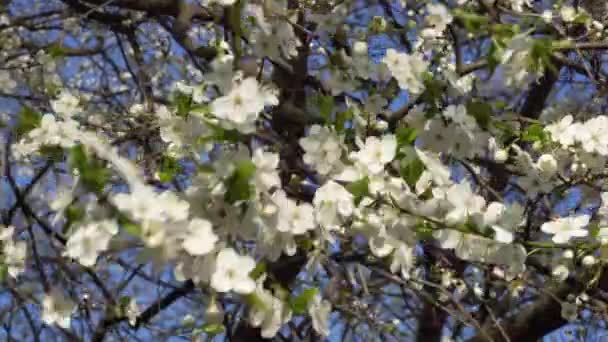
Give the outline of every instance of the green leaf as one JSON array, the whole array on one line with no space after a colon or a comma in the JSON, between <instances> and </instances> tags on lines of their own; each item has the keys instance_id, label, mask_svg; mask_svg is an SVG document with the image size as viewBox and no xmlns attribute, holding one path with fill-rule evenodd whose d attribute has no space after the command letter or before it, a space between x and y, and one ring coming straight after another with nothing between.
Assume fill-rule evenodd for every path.
<instances>
[{"instance_id":1,"label":"green leaf","mask_svg":"<svg viewBox=\"0 0 608 342\"><path fill-rule=\"evenodd\" d=\"M598 223L594 223L590 225L588 229L589 231L589 235L594 238L597 238L599 234L600 228Z\"/></svg>"},{"instance_id":2,"label":"green leaf","mask_svg":"<svg viewBox=\"0 0 608 342\"><path fill-rule=\"evenodd\" d=\"M193 330L192 333L193 336L197 336L201 334L206 334L210 337L212 337L219 334L223 332L225 328L223 324L217 323L208 323L210 324L205 324L200 327Z\"/></svg>"},{"instance_id":3,"label":"green leaf","mask_svg":"<svg viewBox=\"0 0 608 342\"><path fill-rule=\"evenodd\" d=\"M175 108L176 108L177 115L184 118L188 116L191 110L192 106L192 100L191 96L180 92L179 92L174 95L174 100L173 98Z\"/></svg>"},{"instance_id":4,"label":"green leaf","mask_svg":"<svg viewBox=\"0 0 608 342\"><path fill-rule=\"evenodd\" d=\"M242 20L242 11L245 5L246 0L238 0L229 8L229 21L233 34L234 49L235 57L234 61L237 63L241 60L242 52L242 46L241 37L243 36L243 32L241 24Z\"/></svg>"},{"instance_id":5,"label":"green leaf","mask_svg":"<svg viewBox=\"0 0 608 342\"><path fill-rule=\"evenodd\" d=\"M65 56L66 54L66 52L60 44L53 44L48 48L47 53L53 58L60 58Z\"/></svg>"},{"instance_id":6,"label":"green leaf","mask_svg":"<svg viewBox=\"0 0 608 342\"><path fill-rule=\"evenodd\" d=\"M82 145L77 145L71 148L69 156L69 164L72 169L77 169L80 175L80 179L83 183L86 186L93 191L99 193L102 191L110 174L109 170L98 160L94 158L90 158L86 153Z\"/></svg>"},{"instance_id":7,"label":"green leaf","mask_svg":"<svg viewBox=\"0 0 608 342\"><path fill-rule=\"evenodd\" d=\"M35 128L39 127L42 118L41 114L35 111L31 108L25 105L20 112L18 121L17 125L15 129L16 134L18 137L28 133Z\"/></svg>"},{"instance_id":8,"label":"green leaf","mask_svg":"<svg viewBox=\"0 0 608 342\"><path fill-rule=\"evenodd\" d=\"M491 30L493 34L493 36L502 39L509 39L520 32L519 25L513 24L506 24L500 23L502 24L493 24L491 28Z\"/></svg>"},{"instance_id":9,"label":"green leaf","mask_svg":"<svg viewBox=\"0 0 608 342\"><path fill-rule=\"evenodd\" d=\"M348 109L347 111L341 112L337 114L335 122L335 125L337 132L341 132L345 130L346 129L345 125L347 121L351 120L353 118L354 114L352 109Z\"/></svg>"},{"instance_id":10,"label":"green leaf","mask_svg":"<svg viewBox=\"0 0 608 342\"><path fill-rule=\"evenodd\" d=\"M453 11L454 15L461 20L467 30L473 33L482 31L490 22L490 18L487 16L481 15L463 10L458 8Z\"/></svg>"},{"instance_id":11,"label":"green leaf","mask_svg":"<svg viewBox=\"0 0 608 342\"><path fill-rule=\"evenodd\" d=\"M8 275L8 266L5 264L0 264L0 283L4 282L6 279Z\"/></svg>"},{"instance_id":12,"label":"green leaf","mask_svg":"<svg viewBox=\"0 0 608 342\"><path fill-rule=\"evenodd\" d=\"M255 173L256 167L252 161L246 160L237 163L235 170L231 176L228 179L226 183L227 189L224 199L230 203L234 203L240 200L245 200L249 199L253 191L250 180Z\"/></svg>"},{"instance_id":13,"label":"green leaf","mask_svg":"<svg viewBox=\"0 0 608 342\"><path fill-rule=\"evenodd\" d=\"M437 104L444 94L445 86L445 82L433 78L432 74L426 72L423 76L423 80L425 85L425 89L421 96L422 100L430 106L429 110L429 114L438 112Z\"/></svg>"},{"instance_id":14,"label":"green leaf","mask_svg":"<svg viewBox=\"0 0 608 342\"><path fill-rule=\"evenodd\" d=\"M547 140L548 138L547 134L544 130L542 125L537 123L536 123L529 125L523 133L521 138L523 141L530 142L534 142L538 141L542 142Z\"/></svg>"},{"instance_id":15,"label":"green leaf","mask_svg":"<svg viewBox=\"0 0 608 342\"><path fill-rule=\"evenodd\" d=\"M210 106L207 104L195 104L190 106L190 113L198 115L203 117L211 113L210 110Z\"/></svg>"},{"instance_id":16,"label":"green leaf","mask_svg":"<svg viewBox=\"0 0 608 342\"><path fill-rule=\"evenodd\" d=\"M63 229L63 233L66 233L69 229L74 223L82 220L85 216L85 211L83 207L73 204L67 207L65 211L66 222Z\"/></svg>"},{"instance_id":17,"label":"green leaf","mask_svg":"<svg viewBox=\"0 0 608 342\"><path fill-rule=\"evenodd\" d=\"M257 263L256 267L251 271L249 275L252 279L256 280L260 278L265 272L266 274L267 267L266 263L262 261L258 263Z\"/></svg>"},{"instance_id":18,"label":"green leaf","mask_svg":"<svg viewBox=\"0 0 608 342\"><path fill-rule=\"evenodd\" d=\"M256 308L260 310L264 311L268 309L264 301L254 292L249 294L245 296L245 298L249 306Z\"/></svg>"},{"instance_id":19,"label":"green leaf","mask_svg":"<svg viewBox=\"0 0 608 342\"><path fill-rule=\"evenodd\" d=\"M331 119L331 116L334 110L334 97L329 95L324 95L322 96L318 96L317 99L319 109L319 113L321 117L325 119L328 123Z\"/></svg>"},{"instance_id":20,"label":"green leaf","mask_svg":"<svg viewBox=\"0 0 608 342\"><path fill-rule=\"evenodd\" d=\"M418 133L416 129L412 127L401 127L396 130L396 134L397 142L399 147L408 146L413 146L417 137Z\"/></svg>"},{"instance_id":21,"label":"green leaf","mask_svg":"<svg viewBox=\"0 0 608 342\"><path fill-rule=\"evenodd\" d=\"M289 301L289 305L292 311L296 314L304 314L307 310L312 301L319 291L317 288L309 288L304 290L297 296Z\"/></svg>"},{"instance_id":22,"label":"green leaf","mask_svg":"<svg viewBox=\"0 0 608 342\"><path fill-rule=\"evenodd\" d=\"M202 332L212 336L214 336L223 332L225 328L224 325L220 324L206 324L201 327Z\"/></svg>"},{"instance_id":23,"label":"green leaf","mask_svg":"<svg viewBox=\"0 0 608 342\"><path fill-rule=\"evenodd\" d=\"M359 180L348 184L344 187L355 197L355 203L358 204L364 196L368 195L369 193L369 179L370 178L366 177L364 178Z\"/></svg>"},{"instance_id":24,"label":"green leaf","mask_svg":"<svg viewBox=\"0 0 608 342\"><path fill-rule=\"evenodd\" d=\"M241 133L236 130L227 130L217 125L212 124L206 121L206 125L211 129L213 133L208 136L204 136L197 139L197 144L204 144L210 142L239 142L243 141L244 137Z\"/></svg>"},{"instance_id":25,"label":"green leaf","mask_svg":"<svg viewBox=\"0 0 608 342\"><path fill-rule=\"evenodd\" d=\"M176 159L168 156L163 156L161 160L160 166L158 172L157 170L157 175L158 179L162 182L171 182L177 174L183 171L183 169Z\"/></svg>"},{"instance_id":26,"label":"green leaf","mask_svg":"<svg viewBox=\"0 0 608 342\"><path fill-rule=\"evenodd\" d=\"M467 113L475 118L477 123L481 128L485 130L488 128L493 112L491 105L487 103L480 102L475 100L470 100L466 105Z\"/></svg>"},{"instance_id":27,"label":"green leaf","mask_svg":"<svg viewBox=\"0 0 608 342\"><path fill-rule=\"evenodd\" d=\"M417 236L419 240L427 241L433 239L433 234L434 230L432 226L427 222L429 221L421 220L417 223L415 227L415 231Z\"/></svg>"},{"instance_id":28,"label":"green leaf","mask_svg":"<svg viewBox=\"0 0 608 342\"><path fill-rule=\"evenodd\" d=\"M56 146L55 146L44 145L40 147L39 151L41 155L47 157L49 161L50 160L52 161L59 162L63 161L64 155L64 151L62 147Z\"/></svg>"},{"instance_id":29,"label":"green leaf","mask_svg":"<svg viewBox=\"0 0 608 342\"><path fill-rule=\"evenodd\" d=\"M404 179L409 186L413 188L425 169L424 165L420 159L416 158L411 161L405 165L401 167L400 173L402 178Z\"/></svg>"},{"instance_id":30,"label":"green leaf","mask_svg":"<svg viewBox=\"0 0 608 342\"><path fill-rule=\"evenodd\" d=\"M134 236L139 237L143 236L143 231L140 225L137 224L132 221L124 215L119 213L118 218L118 222L125 231L130 234Z\"/></svg>"},{"instance_id":31,"label":"green leaf","mask_svg":"<svg viewBox=\"0 0 608 342\"><path fill-rule=\"evenodd\" d=\"M557 68L552 61L552 55L554 48L552 40L547 38L539 38L534 40L530 52L530 57L532 60L531 66L532 70L537 71L541 70L545 67L554 72L557 72Z\"/></svg>"}]
</instances>

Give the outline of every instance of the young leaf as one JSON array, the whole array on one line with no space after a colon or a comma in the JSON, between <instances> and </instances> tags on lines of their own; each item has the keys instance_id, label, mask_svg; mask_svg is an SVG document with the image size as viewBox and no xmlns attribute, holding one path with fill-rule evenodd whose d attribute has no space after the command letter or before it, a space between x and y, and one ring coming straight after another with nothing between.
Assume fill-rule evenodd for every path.
<instances>
[{"instance_id":1,"label":"young leaf","mask_svg":"<svg viewBox=\"0 0 608 342\"><path fill-rule=\"evenodd\" d=\"M488 128L493 112L491 105L487 103L480 102L475 100L470 100L466 106L468 114L474 117L478 125L484 130Z\"/></svg>"},{"instance_id":2,"label":"young leaf","mask_svg":"<svg viewBox=\"0 0 608 342\"><path fill-rule=\"evenodd\" d=\"M88 187L95 192L100 193L103 189L109 176L109 170L98 160L94 158L90 158L86 153L82 145L76 145L70 150L69 163L72 169L77 169L80 175L80 179L84 185Z\"/></svg>"},{"instance_id":3,"label":"young leaf","mask_svg":"<svg viewBox=\"0 0 608 342\"><path fill-rule=\"evenodd\" d=\"M224 199L230 203L234 203L240 200L246 200L250 198L252 191L252 186L250 182L251 177L254 175L256 168L252 161L240 161L237 165L233 173L227 181L227 190Z\"/></svg>"},{"instance_id":4,"label":"young leaf","mask_svg":"<svg viewBox=\"0 0 608 342\"><path fill-rule=\"evenodd\" d=\"M355 203L359 203L362 198L366 195L369 194L369 181L368 176L364 178L359 180L351 183L345 186L345 187L355 198Z\"/></svg>"},{"instance_id":5,"label":"young leaf","mask_svg":"<svg viewBox=\"0 0 608 342\"><path fill-rule=\"evenodd\" d=\"M28 133L35 128L39 127L42 118L41 114L35 111L31 107L24 106L21 111L19 115L18 123L15 129L15 131L18 137Z\"/></svg>"},{"instance_id":6,"label":"young leaf","mask_svg":"<svg viewBox=\"0 0 608 342\"><path fill-rule=\"evenodd\" d=\"M291 299L289 302L290 307L295 314L305 314L309 306L318 292L318 288L310 288L303 291L296 297Z\"/></svg>"}]
</instances>

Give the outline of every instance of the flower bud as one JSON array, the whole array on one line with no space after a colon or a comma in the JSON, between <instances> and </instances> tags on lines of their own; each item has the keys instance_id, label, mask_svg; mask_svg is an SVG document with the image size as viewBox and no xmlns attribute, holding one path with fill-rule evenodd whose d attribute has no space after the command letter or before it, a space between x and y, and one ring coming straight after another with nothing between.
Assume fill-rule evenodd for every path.
<instances>
[{"instance_id":1,"label":"flower bud","mask_svg":"<svg viewBox=\"0 0 608 342\"><path fill-rule=\"evenodd\" d=\"M586 267L590 267L594 265L596 263L596 259L595 257L591 255L586 255L588 256L583 257L582 261L582 265Z\"/></svg>"},{"instance_id":2,"label":"flower bud","mask_svg":"<svg viewBox=\"0 0 608 342\"><path fill-rule=\"evenodd\" d=\"M538 158L537 165L538 169L541 171L542 175L548 178L551 177L557 173L557 171L558 167L557 162L553 156L549 154L545 154Z\"/></svg>"},{"instance_id":3,"label":"flower bud","mask_svg":"<svg viewBox=\"0 0 608 342\"><path fill-rule=\"evenodd\" d=\"M560 282L562 282L566 280L569 274L569 270L566 266L559 264L561 265L557 265L552 271L552 274L555 279Z\"/></svg>"},{"instance_id":4,"label":"flower bud","mask_svg":"<svg viewBox=\"0 0 608 342\"><path fill-rule=\"evenodd\" d=\"M505 149L498 149L494 154L494 160L499 163L504 163L508 158L508 151Z\"/></svg>"}]
</instances>

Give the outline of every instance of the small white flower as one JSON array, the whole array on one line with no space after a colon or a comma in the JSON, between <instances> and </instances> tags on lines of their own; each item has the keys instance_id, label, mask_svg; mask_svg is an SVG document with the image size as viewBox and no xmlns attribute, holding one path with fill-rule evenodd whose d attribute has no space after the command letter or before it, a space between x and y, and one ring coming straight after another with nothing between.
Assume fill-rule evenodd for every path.
<instances>
[{"instance_id":1,"label":"small white flower","mask_svg":"<svg viewBox=\"0 0 608 342\"><path fill-rule=\"evenodd\" d=\"M60 94L58 99L51 101L51 106L53 110L58 114L65 119L71 118L75 115L82 111L82 109L79 105L79 99L64 89Z\"/></svg>"},{"instance_id":2,"label":"small white flower","mask_svg":"<svg viewBox=\"0 0 608 342\"><path fill-rule=\"evenodd\" d=\"M583 266L588 267L590 267L596 264L596 259L594 256L590 255L586 255L582 260L581 262Z\"/></svg>"},{"instance_id":3,"label":"small white flower","mask_svg":"<svg viewBox=\"0 0 608 342\"><path fill-rule=\"evenodd\" d=\"M449 187L446 193L446 200L452 205L452 209L446 214L446 222L450 225L455 225L465 223L468 218L476 214L480 214L485 206L485 202L484 198L473 193L468 182L464 181L464 182L455 184Z\"/></svg>"},{"instance_id":4,"label":"small white flower","mask_svg":"<svg viewBox=\"0 0 608 342\"><path fill-rule=\"evenodd\" d=\"M549 222L545 222L541 227L542 231L548 234L553 234L552 241L556 243L567 243L572 237L584 237L588 235L588 231L582 228L589 224L590 215L581 215L579 216L572 216L563 218L559 218Z\"/></svg>"},{"instance_id":5,"label":"small white flower","mask_svg":"<svg viewBox=\"0 0 608 342\"><path fill-rule=\"evenodd\" d=\"M382 63L386 64L392 75L397 81L400 87L415 95L422 93L425 87L422 78L422 74L428 69L428 62L424 61L421 55L417 54L411 55L399 52L393 49L388 49Z\"/></svg>"},{"instance_id":6,"label":"small white flower","mask_svg":"<svg viewBox=\"0 0 608 342\"><path fill-rule=\"evenodd\" d=\"M321 296L318 294L314 297L313 301L309 307L308 312L311 317L314 330L319 334L326 337L330 334L329 324L329 317L332 309L330 301L323 300Z\"/></svg>"},{"instance_id":7,"label":"small white flower","mask_svg":"<svg viewBox=\"0 0 608 342\"><path fill-rule=\"evenodd\" d=\"M75 311L76 307L75 303L70 300L69 298L65 297L61 291L57 289L53 289L51 292L45 295L42 301L42 314L41 318L43 322L49 325L55 324L65 329L69 329L71 324L71 314Z\"/></svg>"},{"instance_id":8,"label":"small white flower","mask_svg":"<svg viewBox=\"0 0 608 342\"><path fill-rule=\"evenodd\" d=\"M576 17L576 10L571 6L562 6L560 13L561 17L564 22L573 22Z\"/></svg>"},{"instance_id":9,"label":"small white flower","mask_svg":"<svg viewBox=\"0 0 608 342\"><path fill-rule=\"evenodd\" d=\"M253 292L256 286L254 280L249 277L249 273L255 268L255 262L251 257L238 255L232 248L223 248L218 254L216 262L216 268L211 278L211 285L217 292L228 292L232 290L240 294L247 294Z\"/></svg>"},{"instance_id":10,"label":"small white flower","mask_svg":"<svg viewBox=\"0 0 608 342\"><path fill-rule=\"evenodd\" d=\"M516 227L520 225L523 221L523 216L524 208L516 203L508 207L499 202L491 202L488 206L484 215L483 221L495 231L495 240L504 243L511 243L514 237L513 233Z\"/></svg>"},{"instance_id":11,"label":"small white flower","mask_svg":"<svg viewBox=\"0 0 608 342\"><path fill-rule=\"evenodd\" d=\"M282 326L285 323L291 320L292 314L288 306L280 299L272 295L270 291L264 289L263 284L265 277L258 279L256 289L253 294L259 302L251 308L249 318L252 326L257 327L261 327L261 335L265 338L271 338L275 336Z\"/></svg>"},{"instance_id":12,"label":"small white flower","mask_svg":"<svg viewBox=\"0 0 608 342\"><path fill-rule=\"evenodd\" d=\"M127 317L128 321L131 326L135 326L137 321L138 316L140 315L141 311L135 299L131 298L130 298L127 306L125 310L125 313Z\"/></svg>"},{"instance_id":13,"label":"small white flower","mask_svg":"<svg viewBox=\"0 0 608 342\"><path fill-rule=\"evenodd\" d=\"M555 267L554 267L552 271L552 275L557 281L562 282L566 280L569 274L569 270L568 269L565 265L561 264L560 264Z\"/></svg>"},{"instance_id":14,"label":"small white flower","mask_svg":"<svg viewBox=\"0 0 608 342\"><path fill-rule=\"evenodd\" d=\"M268 105L274 105L278 104L278 99L275 93L268 89L263 89L254 77L247 77L230 90L228 94L215 99L211 104L210 110L217 118L221 119L222 124L229 129L236 129L243 133L252 133L255 129L255 123L260 112Z\"/></svg>"},{"instance_id":15,"label":"small white flower","mask_svg":"<svg viewBox=\"0 0 608 342\"><path fill-rule=\"evenodd\" d=\"M341 167L340 159L342 154L342 143L339 136L326 127L318 125L313 125L309 131L308 136L300 139L299 143L305 152L303 157L303 161L314 168L320 175L327 175Z\"/></svg>"},{"instance_id":16,"label":"small white flower","mask_svg":"<svg viewBox=\"0 0 608 342\"><path fill-rule=\"evenodd\" d=\"M68 257L76 259L81 265L89 267L94 266L100 253L105 251L108 247L111 239L118 231L118 227L115 221L111 220L105 220L88 223L80 227L71 235L66 244L66 248L63 254Z\"/></svg>"},{"instance_id":17,"label":"small white flower","mask_svg":"<svg viewBox=\"0 0 608 342\"><path fill-rule=\"evenodd\" d=\"M205 219L195 218L188 224L188 231L184 237L184 240L182 246L190 255L195 256L205 255L213 250L218 239L217 235L213 231L211 223Z\"/></svg>"},{"instance_id":18,"label":"small white flower","mask_svg":"<svg viewBox=\"0 0 608 342\"><path fill-rule=\"evenodd\" d=\"M498 149L494 154L494 160L499 163L504 163L508 158L508 151L505 149Z\"/></svg>"},{"instance_id":19,"label":"small white flower","mask_svg":"<svg viewBox=\"0 0 608 342\"><path fill-rule=\"evenodd\" d=\"M364 147L363 145L360 151L353 153L353 159L360 163L362 167L367 168L368 172L373 175L381 173L384 169L385 165L391 162L394 158L396 153L397 145L396 137L393 135L385 135L380 139L373 136L366 139Z\"/></svg>"},{"instance_id":20,"label":"small white flower","mask_svg":"<svg viewBox=\"0 0 608 342\"><path fill-rule=\"evenodd\" d=\"M274 187L280 187L281 183L277 168L279 163L279 155L275 153L266 152L261 149L256 149L253 154L252 160L256 168L254 180L257 191L267 191Z\"/></svg>"},{"instance_id":21,"label":"small white flower","mask_svg":"<svg viewBox=\"0 0 608 342\"><path fill-rule=\"evenodd\" d=\"M556 159L550 154L544 154L539 157L536 165L540 171L541 175L546 179L550 178L557 173L558 169L558 165Z\"/></svg>"},{"instance_id":22,"label":"small white flower","mask_svg":"<svg viewBox=\"0 0 608 342\"><path fill-rule=\"evenodd\" d=\"M314 211L313 206L307 203L298 204L294 201L286 197L285 193L281 190L275 192L272 196L274 203L279 207L279 213L277 226L277 230L281 232L290 232L295 235L303 234L306 232L315 228Z\"/></svg>"},{"instance_id":23,"label":"small white flower","mask_svg":"<svg viewBox=\"0 0 608 342\"><path fill-rule=\"evenodd\" d=\"M313 203L317 220L321 226L329 230L336 229L341 225L341 219L350 217L353 213L355 208L353 195L342 186L337 183L332 181L327 181L323 186L316 190Z\"/></svg>"}]
</instances>

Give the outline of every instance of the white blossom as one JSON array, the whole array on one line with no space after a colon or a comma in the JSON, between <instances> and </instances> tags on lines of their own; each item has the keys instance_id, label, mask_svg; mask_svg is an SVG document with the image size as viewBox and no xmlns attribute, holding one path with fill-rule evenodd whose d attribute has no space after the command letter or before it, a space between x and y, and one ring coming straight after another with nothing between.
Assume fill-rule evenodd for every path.
<instances>
[{"instance_id":1,"label":"white blossom","mask_svg":"<svg viewBox=\"0 0 608 342\"><path fill-rule=\"evenodd\" d=\"M195 218L188 224L188 231L184 237L184 240L182 244L183 247L190 255L195 256L207 254L213 250L218 239L217 235L213 231L211 223L205 219Z\"/></svg>"},{"instance_id":2,"label":"white blossom","mask_svg":"<svg viewBox=\"0 0 608 342\"><path fill-rule=\"evenodd\" d=\"M314 298L311 304L308 309L309 314L311 317L314 330L319 334L326 337L330 334L329 324L329 317L331 313L332 307L330 302L326 300L323 300L321 296L318 293Z\"/></svg>"},{"instance_id":3,"label":"white blossom","mask_svg":"<svg viewBox=\"0 0 608 342\"><path fill-rule=\"evenodd\" d=\"M239 255L231 248L224 248L217 255L215 271L211 277L211 285L217 292L225 292L234 291L241 294L247 294L255 291L255 281L249 277L249 273L255 268L255 262L251 257Z\"/></svg>"},{"instance_id":4,"label":"white blossom","mask_svg":"<svg viewBox=\"0 0 608 342\"><path fill-rule=\"evenodd\" d=\"M342 222L342 219L350 217L354 211L354 196L344 188L344 187L333 181L328 181L315 192L313 203L315 210L315 215L318 223L326 229L330 230L339 228Z\"/></svg>"},{"instance_id":5,"label":"white blossom","mask_svg":"<svg viewBox=\"0 0 608 342\"><path fill-rule=\"evenodd\" d=\"M111 239L118 231L118 227L115 221L111 220L106 220L87 223L81 226L70 236L66 244L64 255L71 258L75 259L84 266L90 267L94 266L100 253L104 252L108 247Z\"/></svg>"},{"instance_id":6,"label":"white blossom","mask_svg":"<svg viewBox=\"0 0 608 342\"><path fill-rule=\"evenodd\" d=\"M422 78L423 73L428 69L428 62L423 59L421 55L417 54L410 55L405 53L399 52L393 49L388 49L382 63L386 64L392 75L397 81L400 87L408 91L413 94L420 94L424 89L424 84Z\"/></svg>"},{"instance_id":7,"label":"white blossom","mask_svg":"<svg viewBox=\"0 0 608 342\"><path fill-rule=\"evenodd\" d=\"M585 237L588 235L588 231L584 227L589 223L590 215L579 215L577 216L570 216L556 219L542 224L541 229L545 233L553 235L552 240L556 243L567 243L572 237Z\"/></svg>"},{"instance_id":8,"label":"white blossom","mask_svg":"<svg viewBox=\"0 0 608 342\"><path fill-rule=\"evenodd\" d=\"M55 288L49 293L46 293L42 301L42 311L41 318L43 322L49 325L53 325L55 324L65 329L69 329L71 324L71 317L76 308L75 302L63 295L63 294L59 289Z\"/></svg>"},{"instance_id":9,"label":"white blossom","mask_svg":"<svg viewBox=\"0 0 608 342\"><path fill-rule=\"evenodd\" d=\"M252 77L248 77L243 80L238 82L226 95L216 98L211 104L210 110L217 118L221 119L221 122L226 128L239 130L243 133L252 133L255 129L255 123L259 114L266 106L278 104L278 99L274 91L260 86L256 79Z\"/></svg>"}]
</instances>

